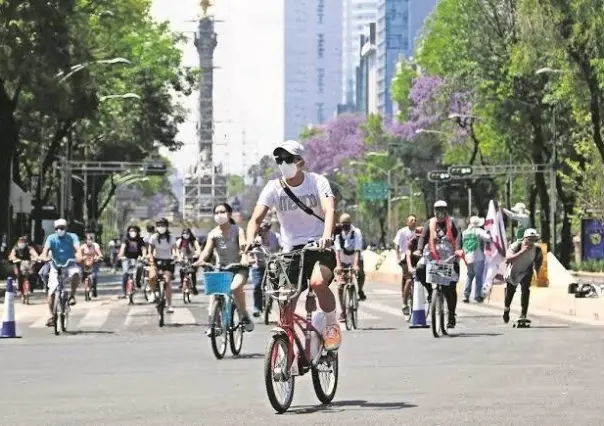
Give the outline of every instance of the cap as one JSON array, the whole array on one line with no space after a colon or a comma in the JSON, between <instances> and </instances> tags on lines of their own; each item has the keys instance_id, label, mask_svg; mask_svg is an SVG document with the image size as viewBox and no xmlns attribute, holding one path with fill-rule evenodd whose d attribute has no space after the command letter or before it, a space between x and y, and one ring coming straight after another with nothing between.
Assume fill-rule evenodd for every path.
<instances>
[{"instance_id":1,"label":"cap","mask_svg":"<svg viewBox=\"0 0 604 426\"><path fill-rule=\"evenodd\" d=\"M525 204L520 202L521 203L516 203L514 207L511 208L512 211L516 213L524 212L526 209L526 208Z\"/></svg>"},{"instance_id":2,"label":"cap","mask_svg":"<svg viewBox=\"0 0 604 426\"><path fill-rule=\"evenodd\" d=\"M535 238L539 238L539 235L536 230L532 228L529 228L524 231L523 238L531 238L531 237Z\"/></svg>"},{"instance_id":3,"label":"cap","mask_svg":"<svg viewBox=\"0 0 604 426\"><path fill-rule=\"evenodd\" d=\"M66 220L61 218L62 219L57 219L54 223L54 227L55 229L59 227L67 227L67 222Z\"/></svg>"},{"instance_id":4,"label":"cap","mask_svg":"<svg viewBox=\"0 0 604 426\"><path fill-rule=\"evenodd\" d=\"M484 219L477 216L472 216L469 221L471 227L482 227L484 224Z\"/></svg>"},{"instance_id":5,"label":"cap","mask_svg":"<svg viewBox=\"0 0 604 426\"><path fill-rule=\"evenodd\" d=\"M445 201L441 200L435 201L434 208L447 208L448 206L448 205Z\"/></svg>"},{"instance_id":6,"label":"cap","mask_svg":"<svg viewBox=\"0 0 604 426\"><path fill-rule=\"evenodd\" d=\"M283 150L294 156L302 156L304 152L304 147L298 142L294 140L287 140L282 143L274 149L273 154L275 156L279 154L279 150Z\"/></svg>"}]
</instances>

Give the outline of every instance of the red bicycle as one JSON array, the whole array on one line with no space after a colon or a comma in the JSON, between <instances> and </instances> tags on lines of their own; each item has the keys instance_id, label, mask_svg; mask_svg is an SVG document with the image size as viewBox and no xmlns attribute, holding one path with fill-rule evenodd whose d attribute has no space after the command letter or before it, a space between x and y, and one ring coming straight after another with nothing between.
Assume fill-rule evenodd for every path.
<instances>
[{"instance_id":1,"label":"red bicycle","mask_svg":"<svg viewBox=\"0 0 604 426\"><path fill-rule=\"evenodd\" d=\"M32 265L30 261L19 259L13 262L15 265L13 273L14 273L14 276L21 280L21 299L23 304L30 304L30 297L31 289L29 279L29 277L32 273Z\"/></svg>"},{"instance_id":2,"label":"red bicycle","mask_svg":"<svg viewBox=\"0 0 604 426\"><path fill-rule=\"evenodd\" d=\"M303 317L295 313L298 298L302 291L303 278L301 272L297 278L297 284L292 284L288 275L288 270L295 262L299 263L299 272L303 269L305 252L318 249L317 243L310 243L300 249L285 253L271 253L263 246L256 246L265 255L267 268L264 279L268 281L264 283L267 295L277 302L279 307L279 319L276 327L271 330L272 335L265 352L264 370L267 395L272 406L279 414L286 412L292 403L296 376L301 376L310 371L315 392L321 403L330 404L337 390L339 367L337 351L326 351L319 323L324 316L317 315L313 322L313 312L317 310L316 296L309 284L305 306L307 315ZM304 336L304 345L298 335L297 330Z\"/></svg>"}]
</instances>

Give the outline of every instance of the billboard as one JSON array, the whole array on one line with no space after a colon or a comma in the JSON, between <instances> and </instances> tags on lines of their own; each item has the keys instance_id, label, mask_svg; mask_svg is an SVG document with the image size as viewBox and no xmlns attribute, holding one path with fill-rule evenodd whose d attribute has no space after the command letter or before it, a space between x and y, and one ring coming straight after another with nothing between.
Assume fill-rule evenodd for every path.
<instances>
[{"instance_id":1,"label":"billboard","mask_svg":"<svg viewBox=\"0 0 604 426\"><path fill-rule=\"evenodd\" d=\"M582 219L581 224L581 258L584 260L604 260L604 224L600 220L592 218Z\"/></svg>"}]
</instances>

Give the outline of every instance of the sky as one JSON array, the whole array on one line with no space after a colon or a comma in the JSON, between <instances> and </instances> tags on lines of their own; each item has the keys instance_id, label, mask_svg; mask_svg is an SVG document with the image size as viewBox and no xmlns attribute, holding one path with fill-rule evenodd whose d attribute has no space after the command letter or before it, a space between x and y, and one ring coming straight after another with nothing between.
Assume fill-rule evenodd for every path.
<instances>
[{"instance_id":1,"label":"sky","mask_svg":"<svg viewBox=\"0 0 604 426\"><path fill-rule=\"evenodd\" d=\"M244 1L240 0L216 0L208 12L217 20L215 31L218 35L218 44L214 52L214 65L219 68L214 70L214 97L215 143L214 154L215 162L222 162L227 172L233 174L242 174L263 156L271 153L271 147L280 142L283 134L283 0ZM189 37L189 43L180 47L184 53L183 66L199 67L198 56L193 41L193 34L196 30L199 10L199 0L178 0L178 8L173 0L153 0L152 15L156 20L169 22L174 31L182 32ZM188 165L193 165L198 153L196 132L198 93L196 92L183 103L189 111L189 119L180 128L180 137L186 144L179 152L167 154L181 175Z\"/></svg>"}]
</instances>

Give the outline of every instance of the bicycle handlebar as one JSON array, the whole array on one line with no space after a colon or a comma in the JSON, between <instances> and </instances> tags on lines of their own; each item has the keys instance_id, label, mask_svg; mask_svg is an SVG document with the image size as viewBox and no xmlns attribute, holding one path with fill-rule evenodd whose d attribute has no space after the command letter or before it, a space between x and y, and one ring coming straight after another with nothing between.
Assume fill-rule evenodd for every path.
<instances>
[{"instance_id":1,"label":"bicycle handlebar","mask_svg":"<svg viewBox=\"0 0 604 426\"><path fill-rule=\"evenodd\" d=\"M76 259L70 259L65 262L67 263L62 264L58 264L55 259L51 259L49 262L53 264L56 268L61 269L65 268L72 264L76 264L78 263L74 260Z\"/></svg>"}]
</instances>

